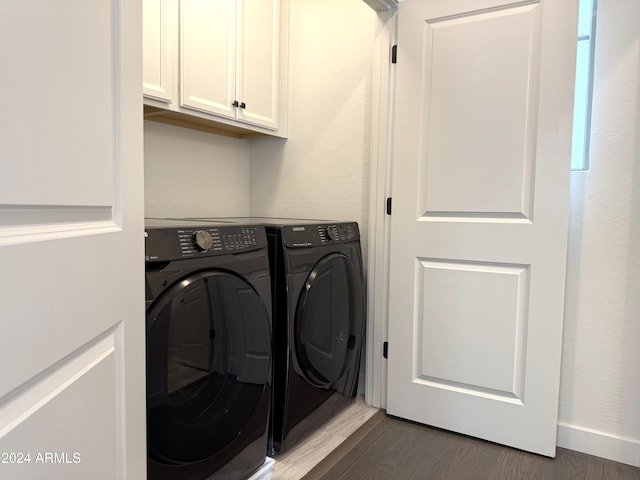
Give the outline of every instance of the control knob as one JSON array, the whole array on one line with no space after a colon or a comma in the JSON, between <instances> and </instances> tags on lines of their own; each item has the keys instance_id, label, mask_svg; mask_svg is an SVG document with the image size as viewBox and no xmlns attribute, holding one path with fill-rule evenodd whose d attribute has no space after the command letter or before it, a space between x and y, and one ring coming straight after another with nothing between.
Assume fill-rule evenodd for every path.
<instances>
[{"instance_id":1,"label":"control knob","mask_svg":"<svg viewBox=\"0 0 640 480\"><path fill-rule=\"evenodd\" d=\"M197 230L193 235L193 240L195 245L198 250L203 251L207 251L212 247L213 243L213 239L211 235L208 231L202 230Z\"/></svg>"},{"instance_id":2,"label":"control knob","mask_svg":"<svg viewBox=\"0 0 640 480\"><path fill-rule=\"evenodd\" d=\"M326 233L329 239L334 241L337 240L338 237L337 232L333 226L328 226L326 229Z\"/></svg>"}]
</instances>

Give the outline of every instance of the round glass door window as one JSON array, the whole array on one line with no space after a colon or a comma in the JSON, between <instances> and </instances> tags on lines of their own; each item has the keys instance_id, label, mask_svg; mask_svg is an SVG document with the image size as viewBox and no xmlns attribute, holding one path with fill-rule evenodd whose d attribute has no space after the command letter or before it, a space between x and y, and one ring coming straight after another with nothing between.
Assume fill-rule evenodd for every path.
<instances>
[{"instance_id":1,"label":"round glass door window","mask_svg":"<svg viewBox=\"0 0 640 480\"><path fill-rule=\"evenodd\" d=\"M356 292L361 292L360 280L354 271L349 258L341 254L333 253L322 258L314 267L308 276L299 299L296 312L294 334L297 357L309 382L320 387L329 388L343 375L348 351L356 343L357 326L363 320L356 318L362 310L363 298Z\"/></svg>"},{"instance_id":2,"label":"round glass door window","mask_svg":"<svg viewBox=\"0 0 640 480\"><path fill-rule=\"evenodd\" d=\"M212 457L232 442L247 426L261 399L270 374L271 334L269 315L260 297L246 281L226 272L210 271L194 274L168 289L147 311L147 428L149 453L159 461L171 464L182 464L200 461Z\"/></svg>"}]
</instances>

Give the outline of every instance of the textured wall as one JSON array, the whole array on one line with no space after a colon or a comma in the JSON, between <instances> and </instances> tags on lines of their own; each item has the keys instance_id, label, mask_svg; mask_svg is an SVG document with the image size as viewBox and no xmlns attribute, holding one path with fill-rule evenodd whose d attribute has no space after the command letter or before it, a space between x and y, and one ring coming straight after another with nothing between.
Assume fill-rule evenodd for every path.
<instances>
[{"instance_id":1,"label":"textured wall","mask_svg":"<svg viewBox=\"0 0 640 480\"><path fill-rule=\"evenodd\" d=\"M249 216L249 161L250 147L248 141L235 139L153 122L145 120L144 131L145 163L145 216L187 216L198 215Z\"/></svg>"},{"instance_id":2,"label":"textured wall","mask_svg":"<svg viewBox=\"0 0 640 480\"><path fill-rule=\"evenodd\" d=\"M570 226L560 408L559 445L582 450L596 449L593 453L637 465L640 460L640 29L640 3L636 0L598 1L594 95L590 171L572 173Z\"/></svg>"},{"instance_id":3,"label":"textured wall","mask_svg":"<svg viewBox=\"0 0 640 480\"><path fill-rule=\"evenodd\" d=\"M358 221L366 244L366 234L368 226L368 205L373 42L376 13L361 0L292 0L290 9L289 106L289 139L285 141L274 139L253 139L251 147L251 213L257 216L281 216Z\"/></svg>"}]
</instances>

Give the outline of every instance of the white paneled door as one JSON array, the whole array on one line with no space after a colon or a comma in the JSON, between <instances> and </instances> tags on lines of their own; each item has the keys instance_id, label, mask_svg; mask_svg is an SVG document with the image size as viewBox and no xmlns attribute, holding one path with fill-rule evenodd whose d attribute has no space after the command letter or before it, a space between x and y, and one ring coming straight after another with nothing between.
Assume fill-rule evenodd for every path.
<instances>
[{"instance_id":1,"label":"white paneled door","mask_svg":"<svg viewBox=\"0 0 640 480\"><path fill-rule=\"evenodd\" d=\"M388 412L393 415L550 456L555 456L567 232L573 90L577 21L577 0L504 1L496 0L406 0L399 7L393 163L393 201L390 278Z\"/></svg>"},{"instance_id":2,"label":"white paneled door","mask_svg":"<svg viewBox=\"0 0 640 480\"><path fill-rule=\"evenodd\" d=\"M146 479L144 348L144 284L142 106L142 21L140 0L9 0L0 2L1 61L0 140L0 344L0 479Z\"/></svg>"}]
</instances>

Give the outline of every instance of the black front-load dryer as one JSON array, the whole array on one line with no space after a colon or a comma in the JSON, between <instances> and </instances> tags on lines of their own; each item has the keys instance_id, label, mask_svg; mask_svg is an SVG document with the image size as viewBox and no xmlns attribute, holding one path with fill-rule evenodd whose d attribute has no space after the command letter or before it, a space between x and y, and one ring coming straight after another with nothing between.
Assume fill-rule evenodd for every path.
<instances>
[{"instance_id":1,"label":"black front-load dryer","mask_svg":"<svg viewBox=\"0 0 640 480\"><path fill-rule=\"evenodd\" d=\"M273 449L277 452L288 448L296 439L296 435L290 435L294 427L336 391L351 397L356 396L362 346L365 328L365 303L361 248L357 223L305 223L299 220L264 220L268 236L273 284L274 360L272 430Z\"/></svg>"},{"instance_id":2,"label":"black front-load dryer","mask_svg":"<svg viewBox=\"0 0 640 480\"><path fill-rule=\"evenodd\" d=\"M264 227L147 219L145 226L146 246L146 354L148 480L242 479L248 476L262 465L267 455L269 411L271 395L271 297L267 242Z\"/></svg>"}]
</instances>

